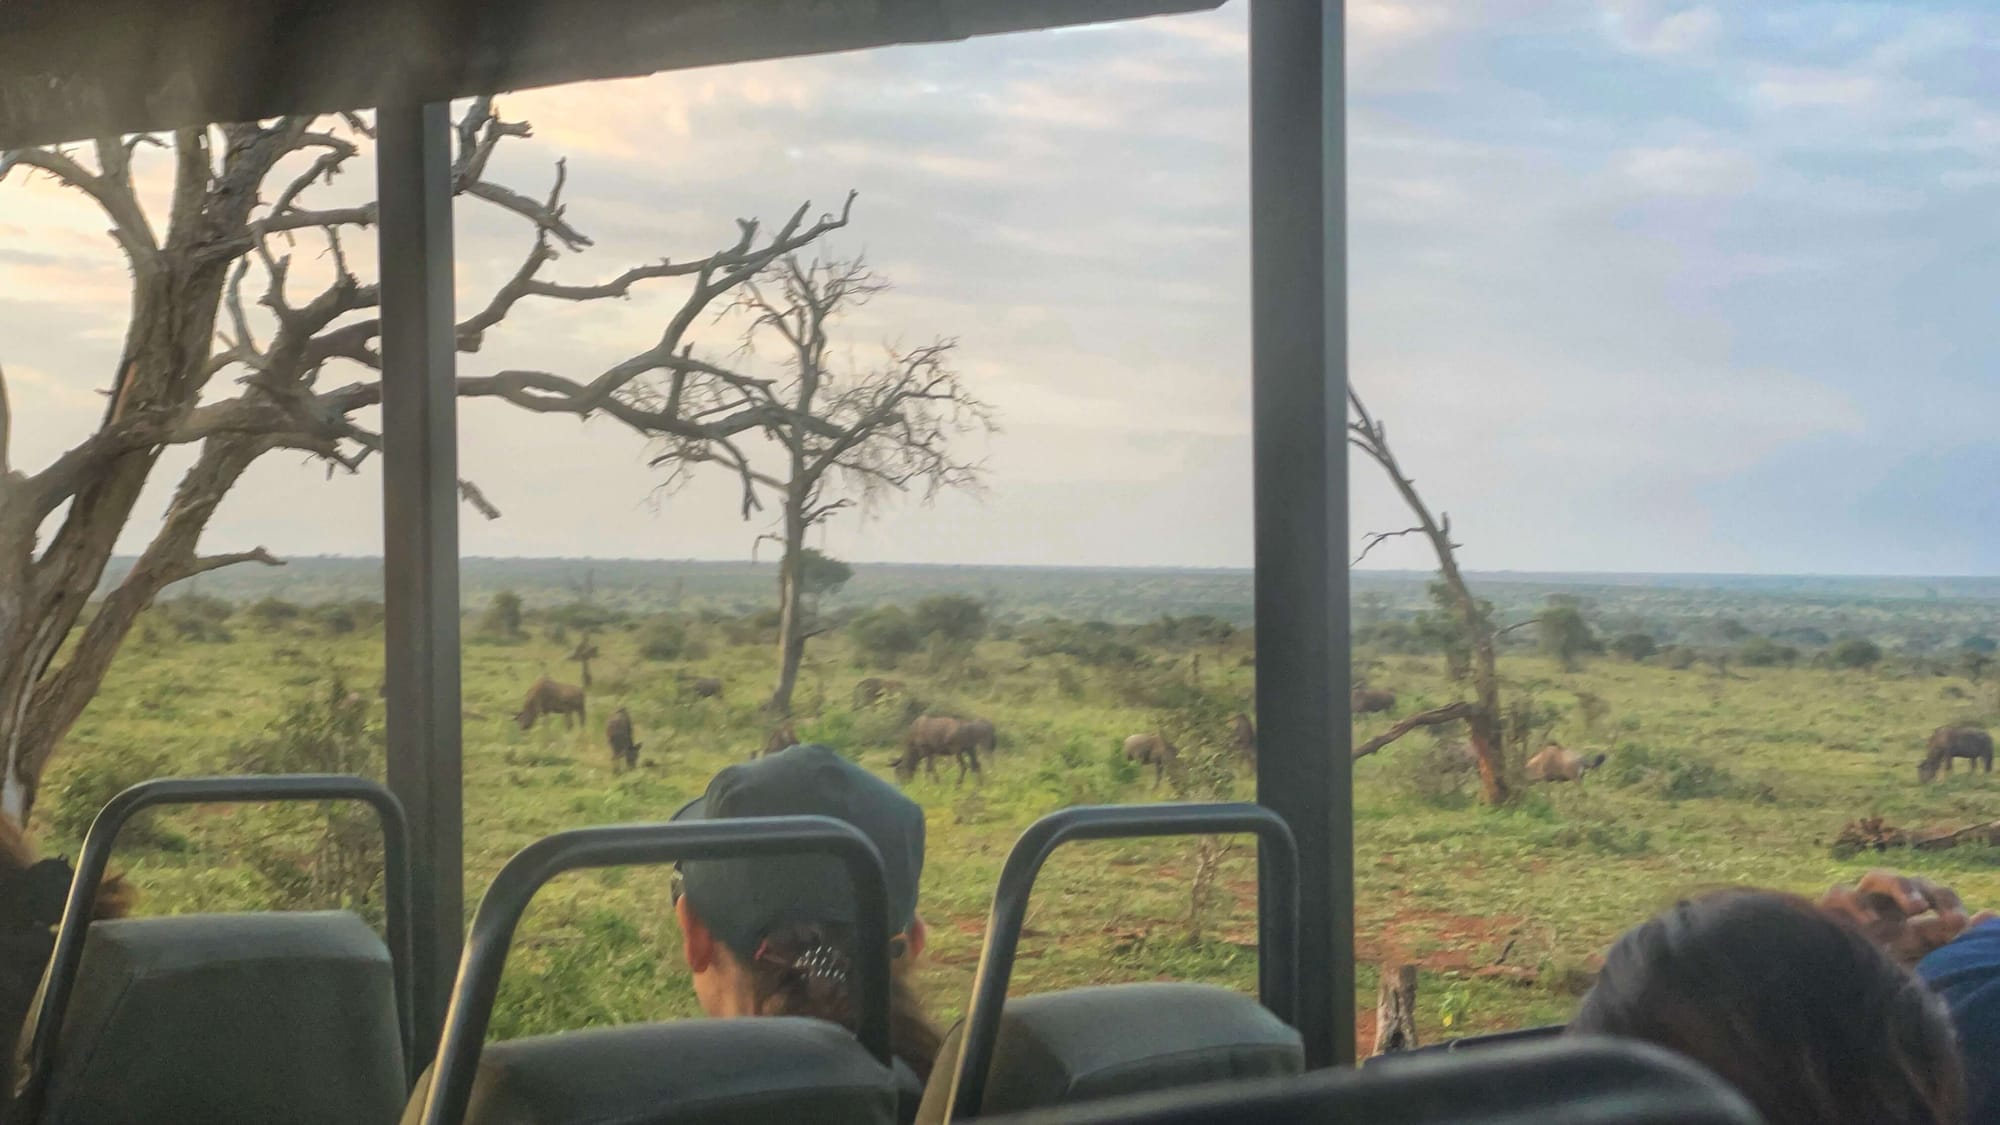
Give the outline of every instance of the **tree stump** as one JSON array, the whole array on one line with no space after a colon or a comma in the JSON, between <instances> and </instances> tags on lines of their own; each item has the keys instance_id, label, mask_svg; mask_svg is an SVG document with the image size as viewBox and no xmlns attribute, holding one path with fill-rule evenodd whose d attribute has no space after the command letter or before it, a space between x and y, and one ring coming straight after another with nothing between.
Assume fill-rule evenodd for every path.
<instances>
[{"instance_id":1,"label":"tree stump","mask_svg":"<svg viewBox=\"0 0 2000 1125\"><path fill-rule=\"evenodd\" d=\"M1379 1055L1409 1050L1418 1046L1416 1023L1416 1004L1418 985L1418 973L1416 965L1404 964L1394 968L1384 965L1380 973L1377 1010L1377 1029L1374 1054Z\"/></svg>"}]
</instances>

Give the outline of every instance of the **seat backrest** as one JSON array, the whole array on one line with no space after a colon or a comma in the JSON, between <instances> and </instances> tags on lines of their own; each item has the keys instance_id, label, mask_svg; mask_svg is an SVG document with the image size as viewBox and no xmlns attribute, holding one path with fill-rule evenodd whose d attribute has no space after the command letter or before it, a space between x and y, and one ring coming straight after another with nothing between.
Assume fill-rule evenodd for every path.
<instances>
[{"instance_id":1,"label":"seat backrest","mask_svg":"<svg viewBox=\"0 0 2000 1125\"><path fill-rule=\"evenodd\" d=\"M895 1125L897 1096L893 1076L842 1027L810 1018L770 1017L673 1022L564 1033L488 1044L482 1052L465 1123L473 1125L765 1125L784 1122L811 1122L815 1125ZM403 1119L409 1125L418 1122L431 1079L428 1071L420 1080Z\"/></svg>"},{"instance_id":2,"label":"seat backrest","mask_svg":"<svg viewBox=\"0 0 2000 1125\"><path fill-rule=\"evenodd\" d=\"M88 930L79 971L54 1048L51 1078L38 1125L155 1125L162 1122L201 1122L205 1125L390 1125L403 1103L405 1076L389 952L363 920L347 912L194 915L95 922Z\"/></svg>"},{"instance_id":3,"label":"seat backrest","mask_svg":"<svg viewBox=\"0 0 2000 1125\"><path fill-rule=\"evenodd\" d=\"M1409 1057L1474 1050L1485 1050L1504 1045L1543 1041L1562 1036L1566 1025L1555 1024L1523 1028L1446 1040L1413 1048L1400 1052L1375 1056L1365 1061L1364 1066L1387 1065Z\"/></svg>"},{"instance_id":4,"label":"seat backrest","mask_svg":"<svg viewBox=\"0 0 2000 1125\"><path fill-rule=\"evenodd\" d=\"M1214 1081L1296 1075L1303 1067L1300 1035L1253 998L1216 986L1176 983L1143 983L1084 988L1009 999L1001 1013L1000 1028L979 1114L984 1116ZM963 1025L947 1036L917 1118L920 1125L943 1121Z\"/></svg>"},{"instance_id":5,"label":"seat backrest","mask_svg":"<svg viewBox=\"0 0 2000 1125\"><path fill-rule=\"evenodd\" d=\"M1567 1038L1399 1060L1390 1065L1322 1071L1291 1079L1210 1085L1197 1089L1143 1095L1009 1117L992 1125L1223 1125L1252 1120L1265 1125L1326 1125L1350 1122L1366 1125L1763 1125L1760 1117L1738 1093L1697 1064L1648 1043L1597 1038Z\"/></svg>"}]
</instances>

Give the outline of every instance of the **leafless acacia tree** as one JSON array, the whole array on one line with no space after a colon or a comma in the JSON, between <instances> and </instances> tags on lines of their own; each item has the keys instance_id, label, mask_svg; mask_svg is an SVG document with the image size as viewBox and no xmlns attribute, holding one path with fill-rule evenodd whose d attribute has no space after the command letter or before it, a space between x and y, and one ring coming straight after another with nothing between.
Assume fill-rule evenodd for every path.
<instances>
[{"instance_id":1,"label":"leafless acacia tree","mask_svg":"<svg viewBox=\"0 0 2000 1125\"><path fill-rule=\"evenodd\" d=\"M960 457L953 448L957 438L994 429L991 410L969 392L950 363L957 343L945 338L911 349L888 347L880 364L856 370L834 359L831 330L835 321L884 292L889 285L860 259L824 260L788 255L765 275L747 280L736 291L732 310L745 319L742 354L754 355L762 345L778 351L784 374L776 380L709 381L699 411L755 413L775 455L775 468L753 464L736 445L668 433L655 465L670 469L669 487L702 461L721 460L779 503L778 528L768 536L780 544L780 673L768 707L788 715L806 641L813 632L803 611L801 564L807 533L843 509L892 493L920 489L926 502L947 488L978 488L981 467ZM666 404L656 382L633 396L651 410ZM753 490L744 496L744 516L762 505Z\"/></svg>"},{"instance_id":2,"label":"leafless acacia tree","mask_svg":"<svg viewBox=\"0 0 2000 1125\"><path fill-rule=\"evenodd\" d=\"M39 471L19 469L7 458L8 413L0 386L0 812L24 822L50 758L97 688L139 613L170 583L238 562L279 563L261 547L204 555L196 549L216 508L256 459L278 450L299 451L351 472L380 447L380 436L357 421L356 413L381 402L378 289L351 270L342 242L374 224L375 205L314 207L309 201L373 139L365 118L343 115L180 130L166 137L101 137L81 146L29 148L0 153L0 176L44 174L88 196L101 208L131 271L130 315L121 357L110 375L107 408L95 431ZM752 386L737 374L693 358L685 337L700 316L770 264L846 224L847 211L808 221L804 205L774 232L742 220L731 243L701 258L639 265L596 284L564 284L541 276L556 256L592 245L564 213L562 163L547 194L536 199L486 177L490 158L503 140L530 136L528 124L504 120L481 98L457 121L454 191L520 219L531 237L521 266L457 328L458 350L469 353L523 301L583 302L624 297L646 282L680 278L688 287L684 303L652 346L588 379L519 369L462 377L460 394L499 399L531 411L579 416L605 414L646 435L728 447L736 437L772 421L777 405L745 400L738 409L697 413L679 392L645 407L623 392L637 379L663 373L675 387ZM153 538L87 624L78 624L139 497L165 450L178 444L198 447ZM133 170L147 145L166 150L172 177L164 207L146 207ZM316 293L299 293L290 254L301 245L318 253L313 274L331 277ZM491 518L499 515L471 483L461 484L465 500ZM357 379L337 386L331 372L344 365Z\"/></svg>"},{"instance_id":3,"label":"leafless acacia tree","mask_svg":"<svg viewBox=\"0 0 2000 1125\"><path fill-rule=\"evenodd\" d=\"M1475 699L1458 701L1405 718L1384 733L1353 748L1355 759L1372 754L1416 729L1464 721L1476 759L1484 800L1491 805L1507 801L1510 791L1504 774L1500 687L1495 658L1496 634L1487 609L1472 595L1457 564L1448 515L1434 517L1409 476L1401 468L1389 444L1385 426L1371 415L1356 392L1349 388L1348 442L1382 468L1417 522L1407 529L1369 534L1354 563L1358 564L1373 548L1390 539L1416 534L1428 540L1438 560L1440 577L1459 620L1471 657L1471 679Z\"/></svg>"}]
</instances>

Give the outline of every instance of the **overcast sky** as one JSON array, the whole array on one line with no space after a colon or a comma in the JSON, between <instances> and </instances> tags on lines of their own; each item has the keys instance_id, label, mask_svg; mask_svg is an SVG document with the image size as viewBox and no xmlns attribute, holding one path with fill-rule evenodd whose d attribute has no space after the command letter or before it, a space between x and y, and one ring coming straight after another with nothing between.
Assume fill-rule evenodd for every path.
<instances>
[{"instance_id":1,"label":"overcast sky","mask_svg":"<svg viewBox=\"0 0 2000 1125\"><path fill-rule=\"evenodd\" d=\"M1350 0L1353 376L1477 569L2000 573L2000 10L1986 0L1942 3ZM866 254L899 287L845 326L844 347L865 361L891 341L960 340L958 365L1004 429L968 451L989 466L985 494L837 517L823 546L850 559L969 563L1247 565L1250 561L1245 7L1239 0L1217 12L1104 28L698 71L503 97L502 113L537 129L496 163L495 174L537 195L566 156L571 217L598 245L553 267L564 280L597 280L639 260L698 257L729 242L738 216L776 221L806 199L825 209L858 189L854 223L832 247ZM462 412L463 468L507 514L463 521L466 554L745 558L764 524L738 518L734 482L712 474L656 504L643 444L620 428L469 404ZM88 204L16 177L0 187L0 361L10 379L18 463L54 456L98 417L123 328L125 268ZM211 526L204 549L377 553L380 477L337 478L282 456L261 463ZM536 310L514 317L461 372L532 366L587 378L653 340L679 295L666 288L627 303ZM525 248L515 223L468 203L459 220L460 306L479 302ZM1355 530L1403 525L1390 493L1357 463ZM1397 545L1370 563L1423 565L1413 546ZM364 191L372 172L359 165L335 194ZM144 511L157 514L172 484L165 473ZM711 331L704 349L723 355L733 342Z\"/></svg>"}]
</instances>

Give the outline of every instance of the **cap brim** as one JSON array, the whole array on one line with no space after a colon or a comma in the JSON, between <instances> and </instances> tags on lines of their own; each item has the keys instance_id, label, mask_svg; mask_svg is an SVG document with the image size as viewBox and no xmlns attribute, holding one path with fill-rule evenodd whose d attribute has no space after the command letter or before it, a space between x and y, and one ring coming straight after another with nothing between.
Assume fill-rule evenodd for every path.
<instances>
[{"instance_id":1,"label":"cap brim","mask_svg":"<svg viewBox=\"0 0 2000 1125\"><path fill-rule=\"evenodd\" d=\"M670 822L693 821L709 819L706 808L706 794L695 798L684 805L669 818Z\"/></svg>"}]
</instances>

